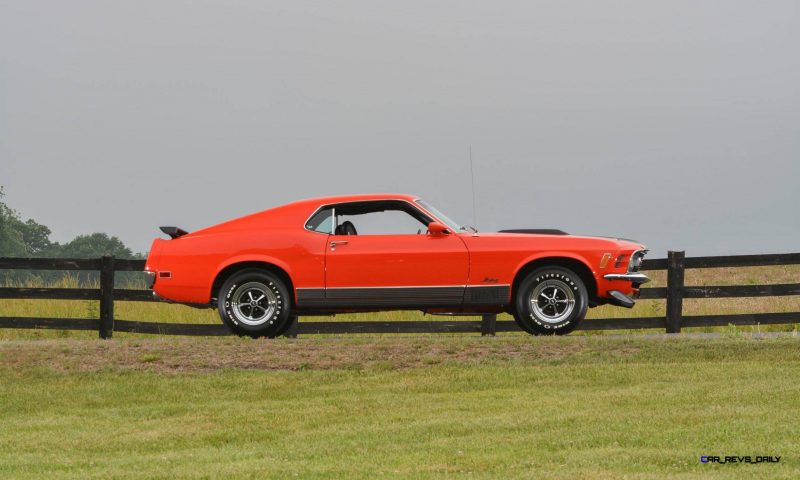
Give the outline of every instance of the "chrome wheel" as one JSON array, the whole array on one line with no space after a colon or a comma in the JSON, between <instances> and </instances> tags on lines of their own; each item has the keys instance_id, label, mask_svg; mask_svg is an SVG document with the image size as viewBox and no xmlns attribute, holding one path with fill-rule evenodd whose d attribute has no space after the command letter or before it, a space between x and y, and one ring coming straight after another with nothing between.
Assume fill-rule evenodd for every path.
<instances>
[{"instance_id":1,"label":"chrome wheel","mask_svg":"<svg viewBox=\"0 0 800 480\"><path fill-rule=\"evenodd\" d=\"M249 282L238 287L231 296L232 300L233 313L237 320L244 324L254 326L261 325L271 320L276 311L278 303L278 299L275 293L264 284L257 282Z\"/></svg>"},{"instance_id":2,"label":"chrome wheel","mask_svg":"<svg viewBox=\"0 0 800 480\"><path fill-rule=\"evenodd\" d=\"M558 323L569 317L575 307L575 296L572 290L568 284L558 279L549 279L537 285L532 291L529 300L532 311L543 321L549 323Z\"/></svg>"}]
</instances>

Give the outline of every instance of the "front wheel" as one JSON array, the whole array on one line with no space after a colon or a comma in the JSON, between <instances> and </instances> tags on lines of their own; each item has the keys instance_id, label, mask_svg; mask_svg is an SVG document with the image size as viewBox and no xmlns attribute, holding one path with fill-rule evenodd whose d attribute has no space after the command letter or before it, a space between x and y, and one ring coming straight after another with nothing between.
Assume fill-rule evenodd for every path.
<instances>
[{"instance_id":1,"label":"front wheel","mask_svg":"<svg viewBox=\"0 0 800 480\"><path fill-rule=\"evenodd\" d=\"M521 328L529 333L537 335L561 335L569 333L574 330L585 316L588 306L588 292L583 282L577 274L570 270L562 267L545 267L536 270L529 274L522 282L516 292L515 301L515 319Z\"/></svg>"},{"instance_id":2,"label":"front wheel","mask_svg":"<svg viewBox=\"0 0 800 480\"><path fill-rule=\"evenodd\" d=\"M233 333L241 336L260 337L268 337L272 338L278 336L289 321L291 305L288 289L281 280L270 272L256 269L248 269L236 273L223 283L218 296L218 311L223 322Z\"/></svg>"}]
</instances>

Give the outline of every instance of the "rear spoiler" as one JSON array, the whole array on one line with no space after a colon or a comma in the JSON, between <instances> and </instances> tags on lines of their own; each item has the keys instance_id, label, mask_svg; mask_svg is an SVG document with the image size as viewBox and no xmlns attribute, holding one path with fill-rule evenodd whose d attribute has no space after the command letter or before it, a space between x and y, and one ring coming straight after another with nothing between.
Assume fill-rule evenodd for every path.
<instances>
[{"instance_id":1,"label":"rear spoiler","mask_svg":"<svg viewBox=\"0 0 800 480\"><path fill-rule=\"evenodd\" d=\"M169 236L173 239L178 238L189 233L181 228L173 226L161 226L160 229L161 231Z\"/></svg>"}]
</instances>

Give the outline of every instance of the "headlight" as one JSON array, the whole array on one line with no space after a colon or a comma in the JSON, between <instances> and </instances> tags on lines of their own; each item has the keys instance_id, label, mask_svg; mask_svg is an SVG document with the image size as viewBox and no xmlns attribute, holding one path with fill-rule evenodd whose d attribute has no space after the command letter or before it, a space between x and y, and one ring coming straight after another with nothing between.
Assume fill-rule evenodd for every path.
<instances>
[{"instance_id":1,"label":"headlight","mask_svg":"<svg viewBox=\"0 0 800 480\"><path fill-rule=\"evenodd\" d=\"M628 272L637 272L640 270L643 259L647 252L647 250L640 250L633 253L630 260L628 268Z\"/></svg>"}]
</instances>

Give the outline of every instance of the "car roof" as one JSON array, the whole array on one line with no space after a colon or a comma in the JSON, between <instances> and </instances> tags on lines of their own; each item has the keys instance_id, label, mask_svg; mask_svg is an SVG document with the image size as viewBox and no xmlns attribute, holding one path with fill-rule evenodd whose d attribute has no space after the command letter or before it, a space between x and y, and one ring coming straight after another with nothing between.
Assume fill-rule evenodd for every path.
<instances>
[{"instance_id":1,"label":"car roof","mask_svg":"<svg viewBox=\"0 0 800 480\"><path fill-rule=\"evenodd\" d=\"M318 206L332 204L376 200L403 200L412 202L418 199L416 195L389 193L375 193L371 194L361 194L320 197L301 200L294 202L288 205L297 205L301 204Z\"/></svg>"},{"instance_id":2,"label":"car roof","mask_svg":"<svg viewBox=\"0 0 800 480\"><path fill-rule=\"evenodd\" d=\"M261 225L264 220L269 219L276 225L290 226L299 225L301 229L305 224L295 222L302 222L317 209L324 205L375 200L397 200L413 202L419 198L417 196L405 194L359 194L355 195L346 195L312 198L296 201L269 209L236 218L192 232L188 235L196 235L216 231L222 231L233 228L241 228L242 226L255 223Z\"/></svg>"}]
</instances>

